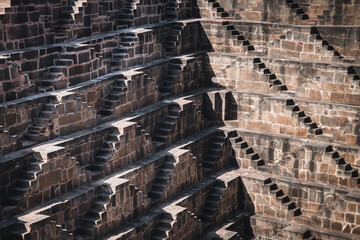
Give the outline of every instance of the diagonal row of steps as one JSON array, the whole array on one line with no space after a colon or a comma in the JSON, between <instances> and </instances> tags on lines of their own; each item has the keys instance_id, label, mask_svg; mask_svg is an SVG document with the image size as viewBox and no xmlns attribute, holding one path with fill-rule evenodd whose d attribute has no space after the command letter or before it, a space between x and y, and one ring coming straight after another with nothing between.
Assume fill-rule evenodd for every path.
<instances>
[{"instance_id":1,"label":"diagonal row of steps","mask_svg":"<svg viewBox=\"0 0 360 240\"><path fill-rule=\"evenodd\" d=\"M318 127L316 123L311 121L311 118L302 111L299 108L292 99L289 100L287 100L287 107L291 109L303 123L305 123L309 128L310 133L317 135L322 135L322 130ZM282 84L280 80L276 76L270 69L266 67L265 63L261 61L262 60L258 58L254 58L254 69L263 73L267 77L271 87L276 85L277 90L287 90L286 85ZM245 41L247 47L248 45L248 50L254 51L255 49L244 37L240 35L239 31L235 30L234 24L233 26L227 21L221 23L225 26L227 31L231 31L231 36L237 36L239 41L243 41L243 46Z\"/></svg>"},{"instance_id":2,"label":"diagonal row of steps","mask_svg":"<svg viewBox=\"0 0 360 240\"><path fill-rule=\"evenodd\" d=\"M215 0L204 0L203 3L205 3L207 7L210 11L212 19L214 17L218 18L229 17L229 15L225 10L223 7L221 7L219 3Z\"/></svg>"},{"instance_id":3,"label":"diagonal row of steps","mask_svg":"<svg viewBox=\"0 0 360 240\"><path fill-rule=\"evenodd\" d=\"M174 55L176 52L176 48L181 36L182 31L184 28L185 27L183 23L181 22L176 22L172 24L170 28L170 33L166 35L165 42L164 46L166 55L168 57L174 56Z\"/></svg>"},{"instance_id":4,"label":"diagonal row of steps","mask_svg":"<svg viewBox=\"0 0 360 240\"><path fill-rule=\"evenodd\" d=\"M277 77L270 69L266 67L265 63L259 58L254 58L253 63L253 68L257 71L266 76L267 79L271 88L277 91L286 91L287 89L286 85L281 82Z\"/></svg>"},{"instance_id":5,"label":"diagonal row of steps","mask_svg":"<svg viewBox=\"0 0 360 240\"><path fill-rule=\"evenodd\" d=\"M169 0L165 8L165 15L166 19L170 21L172 20L176 20L177 18L177 12L181 3L178 2L178 0Z\"/></svg>"},{"instance_id":6,"label":"diagonal row of steps","mask_svg":"<svg viewBox=\"0 0 360 240\"><path fill-rule=\"evenodd\" d=\"M260 157L258 153L255 152L253 148L248 145L248 144L242 137L238 136L234 136L229 138L230 142L236 146L234 147L239 147L245 153L247 158L250 159L250 163L253 168L256 168L265 165L265 161Z\"/></svg>"},{"instance_id":7,"label":"diagonal row of steps","mask_svg":"<svg viewBox=\"0 0 360 240\"><path fill-rule=\"evenodd\" d=\"M110 61L112 72L115 72L123 69L127 67L126 65L126 61L125 60L131 57L135 57L135 43L139 41L138 37L133 33L127 33L126 35L121 37L121 42L120 42L118 47L114 48L113 51L112 57ZM143 63L139 63L135 65L142 64Z\"/></svg>"},{"instance_id":8,"label":"diagonal row of steps","mask_svg":"<svg viewBox=\"0 0 360 240\"><path fill-rule=\"evenodd\" d=\"M134 26L134 15L135 15L134 11L136 11L135 6L134 8L134 3L130 2L126 2L124 7L120 10L118 18L116 22L117 24L117 29L119 30L129 28Z\"/></svg>"},{"instance_id":9,"label":"diagonal row of steps","mask_svg":"<svg viewBox=\"0 0 360 240\"><path fill-rule=\"evenodd\" d=\"M170 145L170 138L175 129L178 120L180 116L181 110L181 108L176 104L171 104L170 106L169 104L168 112L164 117L162 122L153 137L153 142L154 142L156 146L156 151L161 150Z\"/></svg>"},{"instance_id":10,"label":"diagonal row of steps","mask_svg":"<svg viewBox=\"0 0 360 240\"><path fill-rule=\"evenodd\" d=\"M72 66L74 64L74 60L78 57L77 56L76 52L62 52L59 54L59 58L54 60L54 66L48 68L48 72L45 73L44 77L45 78L41 80L41 84L40 91L46 92L65 88L68 86L68 82L67 82L66 78L68 74L68 68Z\"/></svg>"},{"instance_id":11,"label":"diagonal row of steps","mask_svg":"<svg viewBox=\"0 0 360 240\"><path fill-rule=\"evenodd\" d=\"M207 196L204 204L199 217L203 222L203 225L204 229L208 229L212 227L216 224L216 216L219 210L219 207L223 198L225 194L226 188L224 182L218 181L217 180Z\"/></svg>"},{"instance_id":12,"label":"diagonal row of steps","mask_svg":"<svg viewBox=\"0 0 360 240\"><path fill-rule=\"evenodd\" d=\"M28 132L24 134L24 139L20 140L20 143L22 147L29 147L38 143L48 140L50 136L49 135L48 131L52 128L52 120L56 115L56 109L57 103L46 103L43 108L39 113L37 117L33 119L33 124L28 128Z\"/></svg>"},{"instance_id":13,"label":"diagonal row of steps","mask_svg":"<svg viewBox=\"0 0 360 240\"><path fill-rule=\"evenodd\" d=\"M159 222L153 230L151 237L152 240L164 240L169 239L169 233L172 229L172 223L175 221L170 213L163 213L162 216L161 220Z\"/></svg>"},{"instance_id":14,"label":"diagonal row of steps","mask_svg":"<svg viewBox=\"0 0 360 240\"><path fill-rule=\"evenodd\" d=\"M4 218L16 214L23 209L27 209L26 195L32 191L32 187L36 186L38 179L38 177L41 173L42 169L42 165L46 163L38 161L37 162L34 158L28 165L27 169L22 177L19 177L16 181L15 185L11 189L9 197L4 200L1 204L3 206L1 212L1 217Z\"/></svg>"},{"instance_id":15,"label":"diagonal row of steps","mask_svg":"<svg viewBox=\"0 0 360 240\"><path fill-rule=\"evenodd\" d=\"M158 205L161 201L162 196L164 192L164 190L168 184L173 174L176 161L171 157L167 156L164 160L163 164L161 165L156 174L156 176L152 184L151 190L148 192L148 196L149 196L151 200L151 204L154 206Z\"/></svg>"},{"instance_id":16,"label":"diagonal row of steps","mask_svg":"<svg viewBox=\"0 0 360 240\"><path fill-rule=\"evenodd\" d=\"M275 183L269 178L265 180L264 179L264 184L269 187L271 193L275 195L276 199L280 200L283 206L285 206L285 209L291 212L295 218L296 217L302 215L301 209L300 208L296 206L295 202L290 200L289 196L285 195L282 189L278 187L276 183Z\"/></svg>"},{"instance_id":17,"label":"diagonal row of steps","mask_svg":"<svg viewBox=\"0 0 360 240\"><path fill-rule=\"evenodd\" d=\"M204 176L209 175L209 174L214 172L216 169L217 164L224 150L226 143L227 138L223 132L217 132L215 136L211 138L210 143L209 141L208 149L202 161L203 171Z\"/></svg>"},{"instance_id":18,"label":"diagonal row of steps","mask_svg":"<svg viewBox=\"0 0 360 240\"><path fill-rule=\"evenodd\" d=\"M311 35L313 36L314 40L320 42L323 47L328 51L329 51L331 55L335 57L336 59L345 63L350 62L348 63L353 63L353 59L349 59L343 56L337 51L335 49L328 41L324 40L317 28L315 26L311 27ZM292 0L286 0L287 5L293 10L294 10L299 17L303 20L308 20L309 18L307 14L306 15L303 9L299 7L299 5ZM353 75L353 79L356 81L360 81L360 77L355 70L353 66L349 67L349 74Z\"/></svg>"},{"instance_id":19,"label":"diagonal row of steps","mask_svg":"<svg viewBox=\"0 0 360 240\"><path fill-rule=\"evenodd\" d=\"M127 89L128 84L127 83L128 79L127 78L123 76L116 79L113 83L111 89L110 94L105 98L103 107L100 111L101 117L102 115L103 120L105 120L109 118L113 115L116 108L116 107L121 105L122 104L126 103L126 96L128 88Z\"/></svg>"},{"instance_id":20,"label":"diagonal row of steps","mask_svg":"<svg viewBox=\"0 0 360 240\"><path fill-rule=\"evenodd\" d=\"M228 21L224 21L223 23L222 21L222 25L227 32L229 32L231 39L232 39L239 44L245 48L247 50L245 51L248 55L253 54L258 54L258 52L256 52L254 46L250 44L250 42L243 36L245 35L241 35L239 31L235 29L235 26L229 22Z\"/></svg>"},{"instance_id":21,"label":"diagonal row of steps","mask_svg":"<svg viewBox=\"0 0 360 240\"><path fill-rule=\"evenodd\" d=\"M94 162L87 167L91 172L91 179L94 180L98 180L104 177L105 177L106 171L107 162L111 159L114 152L114 151L120 147L120 134L114 133L109 133L107 137L101 148L97 150L97 151L94 158Z\"/></svg>"},{"instance_id":22,"label":"diagonal row of steps","mask_svg":"<svg viewBox=\"0 0 360 240\"><path fill-rule=\"evenodd\" d=\"M307 115L306 115L304 111L300 110L299 106L295 104L294 100L293 99L290 99L286 100L286 107L290 110L291 110L293 114L297 117L299 121L304 123L308 128L309 129L309 133L317 135L321 135L323 134L322 129L317 126L316 122L312 121L310 117Z\"/></svg>"},{"instance_id":23,"label":"diagonal row of steps","mask_svg":"<svg viewBox=\"0 0 360 240\"><path fill-rule=\"evenodd\" d=\"M171 60L168 69L167 73L164 80L162 82L161 80L161 85L159 89L160 93L160 99L164 99L174 95L174 89L179 79L181 74L184 67L184 64L183 64L181 59L174 59L176 60Z\"/></svg>"},{"instance_id":24,"label":"diagonal row of steps","mask_svg":"<svg viewBox=\"0 0 360 240\"><path fill-rule=\"evenodd\" d=\"M309 18L307 14L306 15L303 9L299 7L299 5L292 0L286 0L286 2L287 6L291 9L291 13L292 12L299 16L303 20L308 20Z\"/></svg>"},{"instance_id":25,"label":"diagonal row of steps","mask_svg":"<svg viewBox=\"0 0 360 240\"><path fill-rule=\"evenodd\" d=\"M87 211L84 215L82 223L76 230L76 235L75 239L96 239L100 237L98 232L99 226L103 224L103 220L105 220L107 212L106 210L111 205L111 200L110 196L112 195L110 191L104 189L98 193L91 206L89 211Z\"/></svg>"},{"instance_id":26,"label":"diagonal row of steps","mask_svg":"<svg viewBox=\"0 0 360 240\"><path fill-rule=\"evenodd\" d=\"M74 27L76 16L77 15L82 12L87 5L87 0L71 0L73 1L69 1L67 5L63 6L62 13L62 17L54 28L55 32L55 43L60 43L65 41L68 40L67 33L70 29Z\"/></svg>"},{"instance_id":27,"label":"diagonal row of steps","mask_svg":"<svg viewBox=\"0 0 360 240\"><path fill-rule=\"evenodd\" d=\"M328 155L331 156L332 161L336 163L338 167L339 170L343 171L345 176L350 177L353 182L357 185L359 185L360 184L360 180L359 171L358 169L352 167L350 163L346 163L345 159L342 157L340 155L338 151L334 150L333 146L330 145L326 147L326 150L325 150Z\"/></svg>"}]
</instances>

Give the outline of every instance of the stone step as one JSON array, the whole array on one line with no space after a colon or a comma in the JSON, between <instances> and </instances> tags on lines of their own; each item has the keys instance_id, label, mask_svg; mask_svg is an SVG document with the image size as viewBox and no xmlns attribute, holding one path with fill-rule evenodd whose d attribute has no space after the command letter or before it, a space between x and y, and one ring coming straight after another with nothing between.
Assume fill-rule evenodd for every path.
<instances>
[{"instance_id":1,"label":"stone step","mask_svg":"<svg viewBox=\"0 0 360 240\"><path fill-rule=\"evenodd\" d=\"M13 188L12 187L11 191L13 195L18 196L23 196L27 193L31 191L31 188L29 187L23 187L17 186Z\"/></svg>"},{"instance_id":2,"label":"stone step","mask_svg":"<svg viewBox=\"0 0 360 240\"><path fill-rule=\"evenodd\" d=\"M52 111L48 111L44 110L42 111L40 111L39 116L39 118L52 119L56 116L56 112Z\"/></svg>"},{"instance_id":3,"label":"stone step","mask_svg":"<svg viewBox=\"0 0 360 240\"><path fill-rule=\"evenodd\" d=\"M90 169L91 171L95 171L104 172L106 168L106 165L102 163L94 163L90 165Z\"/></svg>"},{"instance_id":4,"label":"stone step","mask_svg":"<svg viewBox=\"0 0 360 240\"><path fill-rule=\"evenodd\" d=\"M85 217L83 219L83 224L86 225L91 226L95 226L95 227L101 224L102 222L102 220L97 218Z\"/></svg>"},{"instance_id":5,"label":"stone step","mask_svg":"<svg viewBox=\"0 0 360 240\"><path fill-rule=\"evenodd\" d=\"M158 191L162 192L166 186L166 184L154 182L152 185L152 189Z\"/></svg>"},{"instance_id":6,"label":"stone step","mask_svg":"<svg viewBox=\"0 0 360 240\"><path fill-rule=\"evenodd\" d=\"M105 213L103 209L101 209L91 208L85 215L86 217L95 218L101 219L103 214Z\"/></svg>"},{"instance_id":7,"label":"stone step","mask_svg":"<svg viewBox=\"0 0 360 240\"><path fill-rule=\"evenodd\" d=\"M29 132L28 132L24 134L24 138L27 140L28 140L36 142L42 142L47 140L48 138L48 137L41 134Z\"/></svg>"},{"instance_id":8,"label":"stone step","mask_svg":"<svg viewBox=\"0 0 360 240\"><path fill-rule=\"evenodd\" d=\"M96 230L96 226L81 225L81 226L77 228L77 232L82 235L91 236L93 236L94 231Z\"/></svg>"},{"instance_id":9,"label":"stone step","mask_svg":"<svg viewBox=\"0 0 360 240\"><path fill-rule=\"evenodd\" d=\"M164 218L160 220L159 226L162 227L168 228L171 229L172 225L170 224L174 221L173 220Z\"/></svg>"},{"instance_id":10,"label":"stone step","mask_svg":"<svg viewBox=\"0 0 360 240\"><path fill-rule=\"evenodd\" d=\"M163 193L164 192L157 190L153 189L151 190L150 190L148 194L151 198L155 198L160 199Z\"/></svg>"}]
</instances>

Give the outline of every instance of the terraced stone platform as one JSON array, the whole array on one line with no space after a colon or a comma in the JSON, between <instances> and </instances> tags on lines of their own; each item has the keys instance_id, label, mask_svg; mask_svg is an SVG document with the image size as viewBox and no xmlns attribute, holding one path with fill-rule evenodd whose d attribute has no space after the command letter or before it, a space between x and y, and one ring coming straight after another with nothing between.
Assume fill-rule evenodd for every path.
<instances>
[{"instance_id":1,"label":"terraced stone platform","mask_svg":"<svg viewBox=\"0 0 360 240\"><path fill-rule=\"evenodd\" d=\"M0 1L0 240L15 239L63 240L102 239L136 240L141 239L322 239L327 240L360 239L360 91L359 22L360 2L353 0L346 1L324 0L313 1L279 0L160 0L54 0Z\"/></svg>"}]
</instances>

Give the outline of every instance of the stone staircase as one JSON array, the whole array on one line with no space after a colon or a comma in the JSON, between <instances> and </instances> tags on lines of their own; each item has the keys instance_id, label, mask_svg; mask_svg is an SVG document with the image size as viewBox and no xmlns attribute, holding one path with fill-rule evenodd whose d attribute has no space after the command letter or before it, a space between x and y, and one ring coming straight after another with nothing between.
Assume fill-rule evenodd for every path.
<instances>
[{"instance_id":1,"label":"stone staircase","mask_svg":"<svg viewBox=\"0 0 360 240\"><path fill-rule=\"evenodd\" d=\"M335 50L333 46L330 45L327 41L323 39L318 30L316 27L311 27L311 33L310 31L311 37L311 39L315 41L315 45L317 43L322 45L322 47L326 50L328 54L335 57L335 59L339 60L343 60L341 59L345 58L341 56L338 51Z\"/></svg>"},{"instance_id":2,"label":"stone staircase","mask_svg":"<svg viewBox=\"0 0 360 240\"><path fill-rule=\"evenodd\" d=\"M135 33L126 33L126 35L121 37L121 41L119 44L119 46L113 49L112 59L110 61L112 73L118 71L127 67L126 60L130 58L130 57L134 57L135 53L135 43L139 41ZM135 65L141 64L140 62L136 64Z\"/></svg>"},{"instance_id":3,"label":"stone staircase","mask_svg":"<svg viewBox=\"0 0 360 240\"><path fill-rule=\"evenodd\" d=\"M120 10L118 20L116 21L117 23L117 29L119 30L129 28L134 26L134 17L136 9L136 3L132 1L126 1L125 6Z\"/></svg>"},{"instance_id":4,"label":"stone staircase","mask_svg":"<svg viewBox=\"0 0 360 240\"><path fill-rule=\"evenodd\" d=\"M175 59L170 62L168 70L164 80L161 82L160 91L160 99L164 99L174 95L175 86L177 83L181 75L184 65L181 59Z\"/></svg>"},{"instance_id":5,"label":"stone staircase","mask_svg":"<svg viewBox=\"0 0 360 240\"><path fill-rule=\"evenodd\" d=\"M287 90L287 88L285 84L277 78L277 77L270 69L266 67L265 63L259 58L254 58L253 63L253 68L257 71L264 75L269 83L270 87L276 91L283 91Z\"/></svg>"},{"instance_id":6,"label":"stone staircase","mask_svg":"<svg viewBox=\"0 0 360 240\"><path fill-rule=\"evenodd\" d=\"M62 18L55 27L55 43L60 43L69 40L67 34L68 30L74 27L76 16L80 14L83 11L87 4L87 0L71 0L66 4L68 5L63 6Z\"/></svg>"},{"instance_id":7,"label":"stone staircase","mask_svg":"<svg viewBox=\"0 0 360 240\"><path fill-rule=\"evenodd\" d=\"M312 39L316 42L320 43L327 52L337 60L346 63L352 63L357 62L352 58L348 58L343 56L337 51L335 49L328 41L324 40L322 36L320 34L316 26L312 26L314 27L311 27L311 31ZM298 4L293 2L293 0L286 0L289 7L295 11L297 15L298 16L303 20L309 20L309 19L308 15L304 13L304 9L300 8ZM349 67L349 74L354 75L354 80L360 80L360 78L353 67ZM334 6L333 4L332 7Z\"/></svg>"},{"instance_id":8,"label":"stone staircase","mask_svg":"<svg viewBox=\"0 0 360 240\"><path fill-rule=\"evenodd\" d=\"M23 139L19 141L22 147L29 147L36 144L47 140L51 138L50 133L51 132L49 132L52 127L52 120L56 115L56 108L59 104L54 101L50 101L49 103L44 104L43 109L41 110L36 118L34 118L33 123L28 129L28 132L24 134L24 138Z\"/></svg>"},{"instance_id":9,"label":"stone staircase","mask_svg":"<svg viewBox=\"0 0 360 240\"><path fill-rule=\"evenodd\" d=\"M106 171L107 162L111 159L114 152L115 151L120 147L120 134L116 133L109 133L107 137L101 148L97 150L97 153L95 154L94 161L88 168L91 172L91 180L93 181L98 180L104 177L108 174Z\"/></svg>"},{"instance_id":10,"label":"stone staircase","mask_svg":"<svg viewBox=\"0 0 360 240\"><path fill-rule=\"evenodd\" d=\"M48 68L48 72L45 73L44 77L41 81L40 91L46 92L65 88L70 85L68 78L70 74L70 68L77 64L77 65L85 63L92 60L91 58L93 49L86 45L82 44L80 45L66 48L66 51L59 53L59 57L54 61L54 66ZM89 59L84 60L83 59L81 63L78 55L80 55L80 52L87 52L87 50L89 55Z\"/></svg>"},{"instance_id":11,"label":"stone staircase","mask_svg":"<svg viewBox=\"0 0 360 240\"><path fill-rule=\"evenodd\" d=\"M312 38L315 42L321 44L326 51L337 60L347 63L351 63L355 60L351 58L347 58L343 56L337 51L335 50L333 46L329 44L329 42L323 39L318 30L316 26L312 26L311 28L311 32ZM319 21L318 19L314 20L309 18L307 14L305 14L304 10L296 3L292 0L286 0L287 5L291 10L293 12L305 23L309 20L311 24L315 25L317 24L315 23Z\"/></svg>"},{"instance_id":12,"label":"stone staircase","mask_svg":"<svg viewBox=\"0 0 360 240\"><path fill-rule=\"evenodd\" d=\"M346 163L345 159L339 155L338 151L334 150L333 146L329 145L330 146L327 146L325 151L331 158L333 162L337 164L339 170L343 172L345 176L350 177L352 182L356 185L358 186L360 183L360 178L358 169L352 167L350 163Z\"/></svg>"},{"instance_id":13,"label":"stone staircase","mask_svg":"<svg viewBox=\"0 0 360 240\"><path fill-rule=\"evenodd\" d=\"M279 186L275 183L269 178L264 180L264 184L269 187L271 194L275 195L276 199L280 201L287 211L291 212L294 217L301 216L302 214L302 212L300 208L296 206L295 202L290 200L289 196L285 195L282 189L278 187Z\"/></svg>"},{"instance_id":14,"label":"stone staircase","mask_svg":"<svg viewBox=\"0 0 360 240\"><path fill-rule=\"evenodd\" d=\"M45 92L52 91L65 88L68 87L68 82L66 78L68 74L68 73L67 69L74 64L74 60L72 60L78 58L77 57L75 52L63 52L59 54L59 58L55 60L54 65L54 66L48 68L48 72L45 73L44 77L41 81L41 86L39 90Z\"/></svg>"},{"instance_id":15,"label":"stone staircase","mask_svg":"<svg viewBox=\"0 0 360 240\"><path fill-rule=\"evenodd\" d=\"M290 8L292 13L294 13L298 16L303 20L308 20L309 18L307 14L306 15L303 9L299 7L299 5L292 0L286 0L286 3L289 8Z\"/></svg>"},{"instance_id":16,"label":"stone staircase","mask_svg":"<svg viewBox=\"0 0 360 240\"><path fill-rule=\"evenodd\" d=\"M222 155L225 147L227 138L223 132L217 132L215 136L211 138L211 139L207 148L208 150L204 157L202 161L203 171L203 173L205 176L211 173L213 173L213 171L217 169L218 162Z\"/></svg>"},{"instance_id":17,"label":"stone staircase","mask_svg":"<svg viewBox=\"0 0 360 240\"><path fill-rule=\"evenodd\" d=\"M104 101L104 105L100 111L100 113L104 121L105 120L111 118L115 112L116 107L120 106L123 102L124 104L126 100L126 93L128 89L127 86L127 78L123 76L122 76L115 79L111 88L111 92L110 93Z\"/></svg>"},{"instance_id":18,"label":"stone staircase","mask_svg":"<svg viewBox=\"0 0 360 240\"><path fill-rule=\"evenodd\" d=\"M98 193L96 198L94 199L92 204L90 208L84 215L82 224L76 229L75 234L75 239L99 239L102 234L102 229L104 226L104 221L106 218L108 208L111 204L111 195L112 195L111 191L104 188Z\"/></svg>"},{"instance_id":19,"label":"stone staircase","mask_svg":"<svg viewBox=\"0 0 360 240\"><path fill-rule=\"evenodd\" d=\"M150 191L148 192L148 196L149 196L151 200L151 204L154 206L159 204L164 193L164 190L168 184L172 176L174 169L176 161L172 157L168 156L164 159L163 165L162 163L161 167L160 167L157 172Z\"/></svg>"},{"instance_id":20,"label":"stone staircase","mask_svg":"<svg viewBox=\"0 0 360 240\"><path fill-rule=\"evenodd\" d=\"M163 119L163 120L153 137L153 141L155 144L157 152L158 151L164 149L168 146L170 145L170 138L174 131L181 112L181 108L176 104L170 104L168 108L168 112Z\"/></svg>"},{"instance_id":21,"label":"stone staircase","mask_svg":"<svg viewBox=\"0 0 360 240\"><path fill-rule=\"evenodd\" d=\"M28 165L27 169L25 171L23 176L18 178L15 184L11 189L10 195L7 199L2 201L1 217L4 218L15 214L28 208L27 203L26 195L32 191L32 187L36 186L38 179L38 177L41 173L42 169L42 165L46 163L33 159Z\"/></svg>"},{"instance_id":22,"label":"stone staircase","mask_svg":"<svg viewBox=\"0 0 360 240\"><path fill-rule=\"evenodd\" d=\"M230 37L235 44L233 45L239 45L243 47L246 55L258 55L263 53L256 51L255 52L255 47L252 45L250 43L245 37L244 35L241 35L239 31L235 29L235 26L231 24L227 21L225 21L221 23L224 29L225 28L227 29L225 30L229 33Z\"/></svg>"},{"instance_id":23,"label":"stone staircase","mask_svg":"<svg viewBox=\"0 0 360 240\"><path fill-rule=\"evenodd\" d=\"M175 0L169 0L165 8L165 17L168 21L172 21L177 19L178 17L178 10L179 6L181 3L181 1Z\"/></svg>"},{"instance_id":24,"label":"stone staircase","mask_svg":"<svg viewBox=\"0 0 360 240\"><path fill-rule=\"evenodd\" d=\"M296 105L293 99L290 99L286 100L286 107L290 110L292 111L293 115L295 115L298 119L301 123L302 122L308 127L309 133L317 135L321 135L323 134L322 129L317 126L316 122L313 122L310 117L306 115L304 111L301 111L298 105Z\"/></svg>"},{"instance_id":25,"label":"stone staircase","mask_svg":"<svg viewBox=\"0 0 360 240\"><path fill-rule=\"evenodd\" d=\"M212 18L220 18L229 17L229 14L225 11L223 7L221 7L219 3L215 0L204 0L203 2L205 6L210 12L211 19Z\"/></svg>"},{"instance_id":26,"label":"stone staircase","mask_svg":"<svg viewBox=\"0 0 360 240\"><path fill-rule=\"evenodd\" d=\"M176 53L176 48L179 41L181 37L181 33L185 26L184 25L182 22L176 22L171 25L170 32L171 33L166 36L165 40L164 49L165 47L166 56L169 57L174 56Z\"/></svg>"},{"instance_id":27,"label":"stone staircase","mask_svg":"<svg viewBox=\"0 0 360 240\"><path fill-rule=\"evenodd\" d=\"M216 225L216 216L218 212L220 204L225 193L226 189L224 182L218 181L216 181L215 184L209 192L207 196L204 204L199 217L203 222L203 229L208 229Z\"/></svg>"},{"instance_id":28,"label":"stone staircase","mask_svg":"<svg viewBox=\"0 0 360 240\"><path fill-rule=\"evenodd\" d=\"M238 147L245 153L246 157L250 160L250 165L255 169L261 166L263 166L265 165L265 161L260 157L258 153L255 152L253 148L248 145L248 144L242 137L238 136L235 136L230 138L229 139L231 143L232 144L236 146L234 147Z\"/></svg>"},{"instance_id":29,"label":"stone staircase","mask_svg":"<svg viewBox=\"0 0 360 240\"><path fill-rule=\"evenodd\" d=\"M350 66L349 68L348 66L348 70L347 74L351 76L352 76L352 77L356 84L360 85L360 77L358 73L357 72L354 67Z\"/></svg>"},{"instance_id":30,"label":"stone staircase","mask_svg":"<svg viewBox=\"0 0 360 240\"><path fill-rule=\"evenodd\" d=\"M175 220L174 220L172 215L169 213L163 213L161 220L159 222L153 230L153 232L151 235L151 239L154 240L163 240L170 239L169 237L169 233L172 229L172 225Z\"/></svg>"}]
</instances>

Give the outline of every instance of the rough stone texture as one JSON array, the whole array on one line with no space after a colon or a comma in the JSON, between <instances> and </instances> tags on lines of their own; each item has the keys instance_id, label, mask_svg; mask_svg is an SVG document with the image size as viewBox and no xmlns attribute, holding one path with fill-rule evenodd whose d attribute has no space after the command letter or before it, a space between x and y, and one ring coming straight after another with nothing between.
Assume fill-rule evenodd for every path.
<instances>
[{"instance_id":1,"label":"rough stone texture","mask_svg":"<svg viewBox=\"0 0 360 240\"><path fill-rule=\"evenodd\" d=\"M6 1L0 3L0 239L183 239L248 239L264 236L280 239L360 239L359 170L360 163L359 100L359 7L357 1L288 1L282 0L230 1L226 0L168 1L143 0L139 1L96 0L60 1Z\"/></svg>"}]
</instances>

